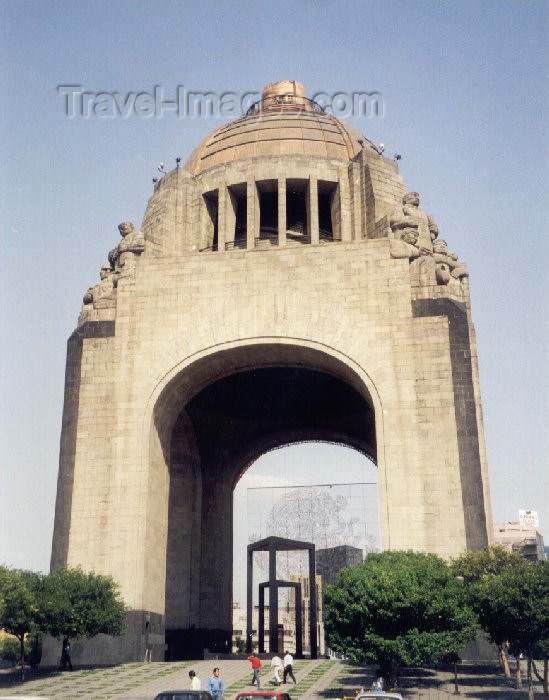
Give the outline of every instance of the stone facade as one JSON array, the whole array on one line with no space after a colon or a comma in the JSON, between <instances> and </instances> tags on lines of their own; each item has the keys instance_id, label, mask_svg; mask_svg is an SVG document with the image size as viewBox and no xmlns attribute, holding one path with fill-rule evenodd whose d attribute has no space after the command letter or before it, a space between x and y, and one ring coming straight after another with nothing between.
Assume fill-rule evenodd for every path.
<instances>
[{"instance_id":1,"label":"stone facade","mask_svg":"<svg viewBox=\"0 0 549 700\"><path fill-rule=\"evenodd\" d=\"M74 565L114 576L132 613L126 640L96 640L97 656L112 661L144 658L145 646L153 646L153 658L163 658L164 630L191 635L197 646L229 650L232 626L232 490L248 466L266 450L302 439L331 440L357 448L378 462L382 547L435 552L445 557L489 544L491 515L474 337L467 277L433 251L434 229L418 205L407 213L402 199L407 191L395 165L352 129L316 113L310 104L296 111L290 100L284 111L241 119L224 142L217 131L194 152L187 168L178 167L157 181L140 230L121 224L122 243L109 256L111 289L92 287L68 346L65 395L52 565Z\"/></svg>"}]
</instances>

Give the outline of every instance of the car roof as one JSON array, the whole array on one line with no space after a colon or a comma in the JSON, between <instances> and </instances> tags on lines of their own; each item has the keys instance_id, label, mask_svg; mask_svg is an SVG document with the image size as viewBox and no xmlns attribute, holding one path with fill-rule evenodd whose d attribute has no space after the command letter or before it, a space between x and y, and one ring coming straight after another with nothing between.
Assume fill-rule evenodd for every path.
<instances>
[{"instance_id":1,"label":"car roof","mask_svg":"<svg viewBox=\"0 0 549 700\"><path fill-rule=\"evenodd\" d=\"M381 699L392 700L403 700L401 693L396 693L380 691L374 691L370 691L362 692L357 695L355 700L377 700Z\"/></svg>"},{"instance_id":2,"label":"car roof","mask_svg":"<svg viewBox=\"0 0 549 700\"><path fill-rule=\"evenodd\" d=\"M288 693L281 691L262 691L242 691L236 696L237 700L240 698L256 697L273 698L289 697Z\"/></svg>"},{"instance_id":3,"label":"car roof","mask_svg":"<svg viewBox=\"0 0 549 700\"><path fill-rule=\"evenodd\" d=\"M162 691L155 696L155 700L187 700L187 698L191 698L204 699L212 697L209 691L197 690L175 689L177 690L168 690Z\"/></svg>"}]
</instances>

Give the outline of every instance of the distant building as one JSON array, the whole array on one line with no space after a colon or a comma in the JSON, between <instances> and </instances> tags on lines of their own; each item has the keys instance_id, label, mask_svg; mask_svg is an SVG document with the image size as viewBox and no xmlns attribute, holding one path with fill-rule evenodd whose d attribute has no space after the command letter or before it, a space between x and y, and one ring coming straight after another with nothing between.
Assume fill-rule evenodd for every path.
<instances>
[{"instance_id":1,"label":"distant building","mask_svg":"<svg viewBox=\"0 0 549 700\"><path fill-rule=\"evenodd\" d=\"M519 521L521 525L529 526L530 527L539 528L539 519L537 511L529 510L525 510L519 509Z\"/></svg>"},{"instance_id":2,"label":"distant building","mask_svg":"<svg viewBox=\"0 0 549 700\"><path fill-rule=\"evenodd\" d=\"M532 562L542 561L546 559L543 537L541 533L537 527L522 524L516 521L514 522L498 523L494 524L494 543L502 545L512 551L518 551L528 560Z\"/></svg>"},{"instance_id":3,"label":"distant building","mask_svg":"<svg viewBox=\"0 0 549 700\"><path fill-rule=\"evenodd\" d=\"M338 573L343 568L354 565L360 565L363 561L363 551L359 548L347 545L343 545L322 549L316 549L316 571L322 578L322 586L330 585L334 584Z\"/></svg>"},{"instance_id":4,"label":"distant building","mask_svg":"<svg viewBox=\"0 0 549 700\"><path fill-rule=\"evenodd\" d=\"M303 650L306 655L310 650L310 630L309 625L310 597L309 576L291 575L290 580L301 584L302 598L302 608ZM322 578L317 574L315 578L316 582L317 614L317 634L318 654L322 656L325 652L324 629L324 616L322 582ZM290 589L288 597L286 608L287 617L292 620L292 629L295 630L295 589Z\"/></svg>"},{"instance_id":5,"label":"distant building","mask_svg":"<svg viewBox=\"0 0 549 700\"><path fill-rule=\"evenodd\" d=\"M279 611L279 653L287 649L291 650L295 650L295 612L293 615L287 605ZM232 652L236 653L243 651L243 645L246 639L246 609L239 607L239 603L234 603L233 609ZM258 606L254 606L252 616L252 642L254 650L258 650L258 638L259 610ZM265 651L271 653L269 646L269 606L266 605L264 614L265 634Z\"/></svg>"}]
</instances>

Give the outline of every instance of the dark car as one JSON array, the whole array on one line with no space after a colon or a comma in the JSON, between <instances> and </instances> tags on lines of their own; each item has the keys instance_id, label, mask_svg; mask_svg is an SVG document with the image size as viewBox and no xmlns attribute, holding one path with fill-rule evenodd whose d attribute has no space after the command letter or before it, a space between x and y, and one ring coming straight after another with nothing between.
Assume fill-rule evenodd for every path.
<instances>
[{"instance_id":1,"label":"dark car","mask_svg":"<svg viewBox=\"0 0 549 700\"><path fill-rule=\"evenodd\" d=\"M154 700L212 700L212 696L210 692L206 691L188 690L169 690L159 693Z\"/></svg>"},{"instance_id":2,"label":"dark car","mask_svg":"<svg viewBox=\"0 0 549 700\"><path fill-rule=\"evenodd\" d=\"M239 693L236 697L236 700L257 700L257 698L274 698L278 700L291 700L290 695L285 692L277 690L269 691L263 691L259 690L257 691L247 691Z\"/></svg>"}]
</instances>

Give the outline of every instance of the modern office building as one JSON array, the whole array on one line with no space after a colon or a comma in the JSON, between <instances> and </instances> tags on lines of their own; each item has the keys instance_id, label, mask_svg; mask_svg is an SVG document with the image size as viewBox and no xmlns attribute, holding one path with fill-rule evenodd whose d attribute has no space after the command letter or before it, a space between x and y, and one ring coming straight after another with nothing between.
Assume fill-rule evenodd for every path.
<instances>
[{"instance_id":1,"label":"modern office building","mask_svg":"<svg viewBox=\"0 0 549 700\"><path fill-rule=\"evenodd\" d=\"M518 551L527 559L532 562L542 561L546 559L546 556L543 537L538 528L528 525L524 525L517 521L512 522L498 523L494 523L494 544L500 544L512 551Z\"/></svg>"},{"instance_id":2,"label":"modern office building","mask_svg":"<svg viewBox=\"0 0 549 700\"><path fill-rule=\"evenodd\" d=\"M361 564L363 560L363 550L359 548L348 545L341 545L334 547L316 550L316 571L321 577L323 586L334 584L340 570L346 567Z\"/></svg>"}]
</instances>

